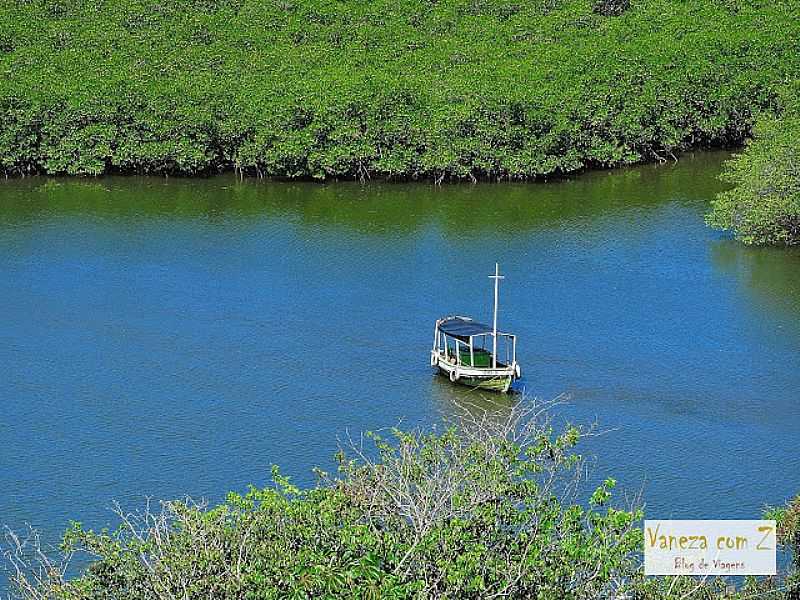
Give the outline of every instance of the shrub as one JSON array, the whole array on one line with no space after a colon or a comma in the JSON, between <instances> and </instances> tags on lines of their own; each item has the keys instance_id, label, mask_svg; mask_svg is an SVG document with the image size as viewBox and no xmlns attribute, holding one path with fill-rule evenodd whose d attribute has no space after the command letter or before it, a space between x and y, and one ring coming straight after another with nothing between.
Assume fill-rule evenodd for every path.
<instances>
[{"instance_id":1,"label":"shrub","mask_svg":"<svg viewBox=\"0 0 800 600\"><path fill-rule=\"evenodd\" d=\"M339 469L335 477L317 470L318 485L300 490L274 467L272 487L231 495L215 508L185 500L163 502L131 514L117 506L118 530L94 532L75 522L65 535L58 556L46 553L35 530L25 540L9 530L6 535L14 595L24 600L114 600L332 598L474 598L681 600L747 599L794 600L800 596L799 564L800 499L767 511L766 517L778 520L779 542L793 553L795 568L778 579L748 577L733 594L724 578L644 577L641 568L641 509L616 509L611 502L615 481L608 479L586 498L581 495L582 460L575 450L583 432L571 426L556 434L547 415L547 405L526 402L507 411L488 412L472 418L467 412L457 427L432 432L392 430L387 438L368 433L372 446L352 443L337 455ZM80 553L89 555L89 564L76 578L66 578L67 564Z\"/></svg>"},{"instance_id":2,"label":"shrub","mask_svg":"<svg viewBox=\"0 0 800 600\"><path fill-rule=\"evenodd\" d=\"M373 450L354 445L339 456L340 471L335 478L321 473L318 486L301 491L275 469L275 487L230 495L225 503L210 509L187 500L163 503L159 509L132 514L119 510L121 525L117 531L95 533L75 524L63 539L64 556L87 551L93 560L81 576L68 581L57 562L46 562L42 570L26 568L24 543L18 540L10 557L18 568L14 583L21 598L145 600L160 598L468 598L517 597L551 599L608 597L622 589L637 565L635 553L641 544L641 531L634 526L641 513L610 507L612 480L605 481L583 505L574 501L581 459L573 452L581 432L571 427L556 436L538 408L529 407L501 417L490 415L438 433L392 431L389 440L373 434Z\"/></svg>"},{"instance_id":3,"label":"shrub","mask_svg":"<svg viewBox=\"0 0 800 600\"><path fill-rule=\"evenodd\" d=\"M800 244L800 118L789 116L782 119L763 119L756 129L755 136L744 152L727 163L723 178L732 188L719 194L713 202L712 209L707 218L708 223L717 228L731 230L738 239L748 244L769 244L792 245Z\"/></svg>"}]
</instances>

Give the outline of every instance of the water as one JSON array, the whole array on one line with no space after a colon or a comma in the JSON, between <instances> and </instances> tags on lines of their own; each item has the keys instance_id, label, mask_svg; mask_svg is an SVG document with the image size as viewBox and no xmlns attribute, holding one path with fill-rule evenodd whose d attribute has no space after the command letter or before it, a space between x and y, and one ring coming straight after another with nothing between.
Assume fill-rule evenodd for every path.
<instances>
[{"instance_id":1,"label":"water","mask_svg":"<svg viewBox=\"0 0 800 600\"><path fill-rule=\"evenodd\" d=\"M428 354L435 318L454 312L490 319L494 261L507 276L501 288L501 327L517 333L526 392L545 398L570 395L558 417L612 431L586 441L594 479L613 475L627 494L642 493L650 518L754 518L765 504L781 503L800 489L800 252L747 248L704 226L702 215L721 184L716 180L724 153L684 156L679 163L584 175L564 183L436 186L425 184L307 184L209 179L111 178L94 181L30 179L0 183L0 522L18 528L29 522L54 541L72 518L95 527L113 523L112 502L139 508L145 494L167 499L188 494L218 501L229 491L267 483L273 462L301 484L313 483L312 466L331 467L339 438L378 427L430 425L478 395L430 374Z\"/></svg>"}]
</instances>

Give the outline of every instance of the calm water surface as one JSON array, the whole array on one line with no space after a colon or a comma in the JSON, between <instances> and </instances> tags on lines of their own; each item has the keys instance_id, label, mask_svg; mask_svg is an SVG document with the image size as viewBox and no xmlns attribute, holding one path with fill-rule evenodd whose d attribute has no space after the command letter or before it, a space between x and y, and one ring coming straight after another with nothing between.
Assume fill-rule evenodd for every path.
<instances>
[{"instance_id":1,"label":"calm water surface","mask_svg":"<svg viewBox=\"0 0 800 600\"><path fill-rule=\"evenodd\" d=\"M701 154L673 164L591 174L556 184L434 186L423 184L306 184L208 179L112 178L96 181L32 179L0 183L0 522L16 527L29 522L54 539L73 517L95 527L112 523L112 501L138 508L145 493L162 499L188 494L220 501L226 491L267 483L270 465L276 462L299 483L312 483L312 466L330 467L339 436L387 425L430 425L478 395L431 375L428 352L435 318L452 312L490 318L492 271L496 259L507 276L501 291L501 326L517 333L526 392L545 398L570 394L559 417L614 430L587 442L594 477L615 476L629 493L642 491L650 518L753 518L765 503L780 503L800 489L800 254L794 251L746 248L705 227L702 215L721 184L716 180L724 154Z\"/></svg>"}]
</instances>

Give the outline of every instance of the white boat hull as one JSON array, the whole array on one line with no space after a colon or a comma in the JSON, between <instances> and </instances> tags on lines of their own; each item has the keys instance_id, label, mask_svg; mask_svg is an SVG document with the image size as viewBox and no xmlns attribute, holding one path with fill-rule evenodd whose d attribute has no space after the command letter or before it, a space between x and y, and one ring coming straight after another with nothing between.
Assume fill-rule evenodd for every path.
<instances>
[{"instance_id":1,"label":"white boat hull","mask_svg":"<svg viewBox=\"0 0 800 600\"><path fill-rule=\"evenodd\" d=\"M499 364L495 367L474 367L456 363L452 357L446 357L441 353L434 350L431 354L431 365L437 367L441 374L448 377L452 382L467 386L501 392L505 393L509 391L514 380L519 379L520 371L518 364L507 365Z\"/></svg>"}]
</instances>

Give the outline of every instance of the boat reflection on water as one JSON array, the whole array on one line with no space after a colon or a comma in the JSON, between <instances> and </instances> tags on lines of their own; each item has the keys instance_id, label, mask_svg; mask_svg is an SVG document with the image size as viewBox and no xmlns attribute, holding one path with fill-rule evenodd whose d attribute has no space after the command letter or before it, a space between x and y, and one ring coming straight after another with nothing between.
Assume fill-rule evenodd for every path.
<instances>
[{"instance_id":1,"label":"boat reflection on water","mask_svg":"<svg viewBox=\"0 0 800 600\"><path fill-rule=\"evenodd\" d=\"M519 403L526 400L526 393L522 390L514 388L508 393L500 394L478 388L471 388L459 385L454 385L443 377L437 376L431 378L431 397L434 405L446 423L458 425L467 420L477 420L487 418L501 420L508 417Z\"/></svg>"}]
</instances>

